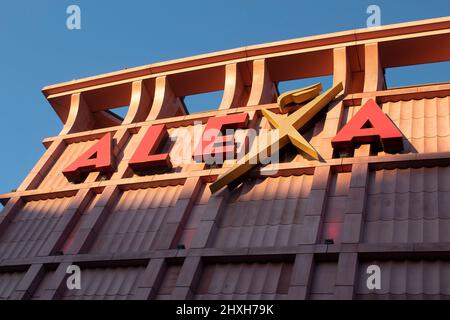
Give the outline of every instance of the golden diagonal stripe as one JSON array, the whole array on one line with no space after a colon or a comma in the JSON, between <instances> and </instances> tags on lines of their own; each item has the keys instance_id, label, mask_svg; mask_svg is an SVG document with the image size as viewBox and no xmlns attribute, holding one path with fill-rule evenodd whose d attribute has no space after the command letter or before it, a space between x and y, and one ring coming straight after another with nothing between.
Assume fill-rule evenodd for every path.
<instances>
[{"instance_id":1,"label":"golden diagonal stripe","mask_svg":"<svg viewBox=\"0 0 450 320\"><path fill-rule=\"evenodd\" d=\"M261 162L260 155L265 154L271 157L273 152L277 152L289 143L292 143L298 149L304 152L315 159L319 159L318 153L311 145L298 131L332 100L337 94L343 90L342 83L338 83L329 90L318 96L295 112L288 116L276 114L266 109L262 109L262 113L277 131L276 133L278 137L277 141L272 141L262 149L248 154L214 182L210 186L211 192L215 193L223 187L237 180ZM304 91L303 90L293 91L298 93ZM276 136L273 133L271 137ZM290 100L286 98L286 101Z\"/></svg>"}]
</instances>

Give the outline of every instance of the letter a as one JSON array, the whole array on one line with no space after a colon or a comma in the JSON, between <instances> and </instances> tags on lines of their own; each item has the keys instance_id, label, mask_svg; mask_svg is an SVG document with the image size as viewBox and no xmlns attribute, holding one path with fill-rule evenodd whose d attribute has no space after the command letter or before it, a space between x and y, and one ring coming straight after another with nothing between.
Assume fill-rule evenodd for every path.
<instances>
[{"instance_id":1,"label":"letter a","mask_svg":"<svg viewBox=\"0 0 450 320\"><path fill-rule=\"evenodd\" d=\"M108 172L112 170L112 137L111 133L107 133L93 146L84 153L76 160L62 172L70 180L75 180L80 178L80 174L93 171Z\"/></svg>"},{"instance_id":2,"label":"letter a","mask_svg":"<svg viewBox=\"0 0 450 320\"><path fill-rule=\"evenodd\" d=\"M367 8L366 12L367 14L371 14L367 19L366 23L368 28L375 27L377 27L381 25L381 8L377 5L371 5Z\"/></svg>"},{"instance_id":3,"label":"letter a","mask_svg":"<svg viewBox=\"0 0 450 320\"><path fill-rule=\"evenodd\" d=\"M396 152L402 150L402 134L399 130L375 102L373 99L370 99L361 109L341 130L332 141L333 148L346 148L353 147L357 143L370 143L374 142L379 144L383 147L384 151L391 152Z\"/></svg>"},{"instance_id":4,"label":"letter a","mask_svg":"<svg viewBox=\"0 0 450 320\"><path fill-rule=\"evenodd\" d=\"M66 271L67 274L71 274L67 279L66 284L68 289L71 290L80 290L81 288L81 270L79 266L75 265L69 265Z\"/></svg>"},{"instance_id":5,"label":"letter a","mask_svg":"<svg viewBox=\"0 0 450 320\"><path fill-rule=\"evenodd\" d=\"M81 28L81 10L79 6L77 5L71 5L67 8L66 13L71 15L67 18L66 25L69 30L76 30L74 29L80 30Z\"/></svg>"},{"instance_id":6,"label":"letter a","mask_svg":"<svg viewBox=\"0 0 450 320\"><path fill-rule=\"evenodd\" d=\"M373 290L375 289L380 290L381 288L381 270L379 266L375 265L369 265L367 269L366 273L370 275L366 281L366 285L369 290Z\"/></svg>"}]
</instances>

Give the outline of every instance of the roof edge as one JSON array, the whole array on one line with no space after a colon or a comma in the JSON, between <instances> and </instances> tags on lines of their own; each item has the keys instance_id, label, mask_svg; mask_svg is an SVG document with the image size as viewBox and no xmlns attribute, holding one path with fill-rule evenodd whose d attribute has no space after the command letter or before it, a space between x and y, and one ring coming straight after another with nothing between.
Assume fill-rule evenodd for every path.
<instances>
[{"instance_id":1,"label":"roof edge","mask_svg":"<svg viewBox=\"0 0 450 320\"><path fill-rule=\"evenodd\" d=\"M113 82L148 76L158 73L172 71L183 68L194 67L231 60L254 57L263 54L270 54L288 50L294 50L299 48L320 46L360 40L367 40L396 35L438 30L450 28L450 16L445 17L406 22L371 28L364 28L338 32L314 36L310 36L292 39L248 46L208 53L135 67L88 77L47 86L41 89L45 96L62 93L69 91L77 90L96 85L100 85Z\"/></svg>"}]
</instances>

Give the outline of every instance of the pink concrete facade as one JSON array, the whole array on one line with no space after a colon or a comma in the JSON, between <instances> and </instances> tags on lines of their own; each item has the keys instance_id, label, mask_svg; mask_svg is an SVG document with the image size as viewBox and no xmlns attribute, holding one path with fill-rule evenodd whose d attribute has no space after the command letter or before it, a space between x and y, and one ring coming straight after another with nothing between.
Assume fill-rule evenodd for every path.
<instances>
[{"instance_id":1,"label":"pink concrete facade","mask_svg":"<svg viewBox=\"0 0 450 320\"><path fill-rule=\"evenodd\" d=\"M0 196L5 206L0 215L0 299L341 299L450 298L450 111L450 83L386 89L383 70L390 67L450 61L450 17L377 27L246 47L144 66L45 87L43 93L62 121L63 128L59 135L43 140L47 150L17 190ZM194 121L206 123L209 118L246 112L250 115L249 128L271 128L260 109L277 111L278 81L332 75L334 83L343 82L344 90L311 125L304 135L322 156L322 161L309 160L290 150L283 151L279 171L267 176L265 166L253 171L238 188L211 194L209 187L232 163L214 169L202 163L177 165L156 174L138 175L127 164L150 125L165 124L171 136L178 127L193 130ZM403 134L403 150L390 155L367 144L359 145L351 155L336 154L330 141L369 99L374 99ZM63 170L107 133L111 133L114 141L115 170L109 174L89 173L81 183L72 183L63 175ZM188 114L182 100L184 96L223 89L222 103L206 112ZM373 291L365 287L367 265L378 264L382 271L382 289ZM66 289L67 267L73 263L82 268L82 290ZM130 106L124 120L117 117L107 110L123 106ZM175 143L163 147L170 153L177 149Z\"/></svg>"}]
</instances>

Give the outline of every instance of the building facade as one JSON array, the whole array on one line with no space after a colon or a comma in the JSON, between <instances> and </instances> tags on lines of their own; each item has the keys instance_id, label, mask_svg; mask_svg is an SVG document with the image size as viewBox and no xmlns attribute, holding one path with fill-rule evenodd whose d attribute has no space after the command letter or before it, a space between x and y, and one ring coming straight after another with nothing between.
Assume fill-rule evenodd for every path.
<instances>
[{"instance_id":1,"label":"building facade","mask_svg":"<svg viewBox=\"0 0 450 320\"><path fill-rule=\"evenodd\" d=\"M0 196L4 208L0 215L0 299L404 299L450 299L450 83L433 84L387 89L384 74L386 68L450 60L450 17L296 39L224 51L134 68L45 87L43 93L63 123L60 135L43 140L47 150L17 190ZM283 108L277 103L279 81L332 75L334 85L342 84L342 90L299 131L320 156L318 161L288 146L282 150L277 171L260 165L245 173L236 184L211 191L211 187L237 164L231 159L220 165L209 165L204 162L171 163L182 142L174 136L179 128L191 133L196 122L206 126L212 119L246 114L242 130L274 129L262 112L291 113L301 109L303 104L294 102ZM343 150L331 142L371 100L401 133L399 147L392 152L372 139L355 140ZM158 170L141 172L129 164L149 130L163 124L160 135L147 135L155 142L146 154L169 154L158 162ZM188 114L182 97L223 89L221 104L206 112ZM67 289L68 269L72 264L81 267L81 289ZM381 273L381 288L368 289L368 266L379 266ZM85 165L110 147L109 166ZM109 110L128 105L128 112L122 120ZM84 170L66 169L86 154ZM107 149L98 149L103 138Z\"/></svg>"}]
</instances>

